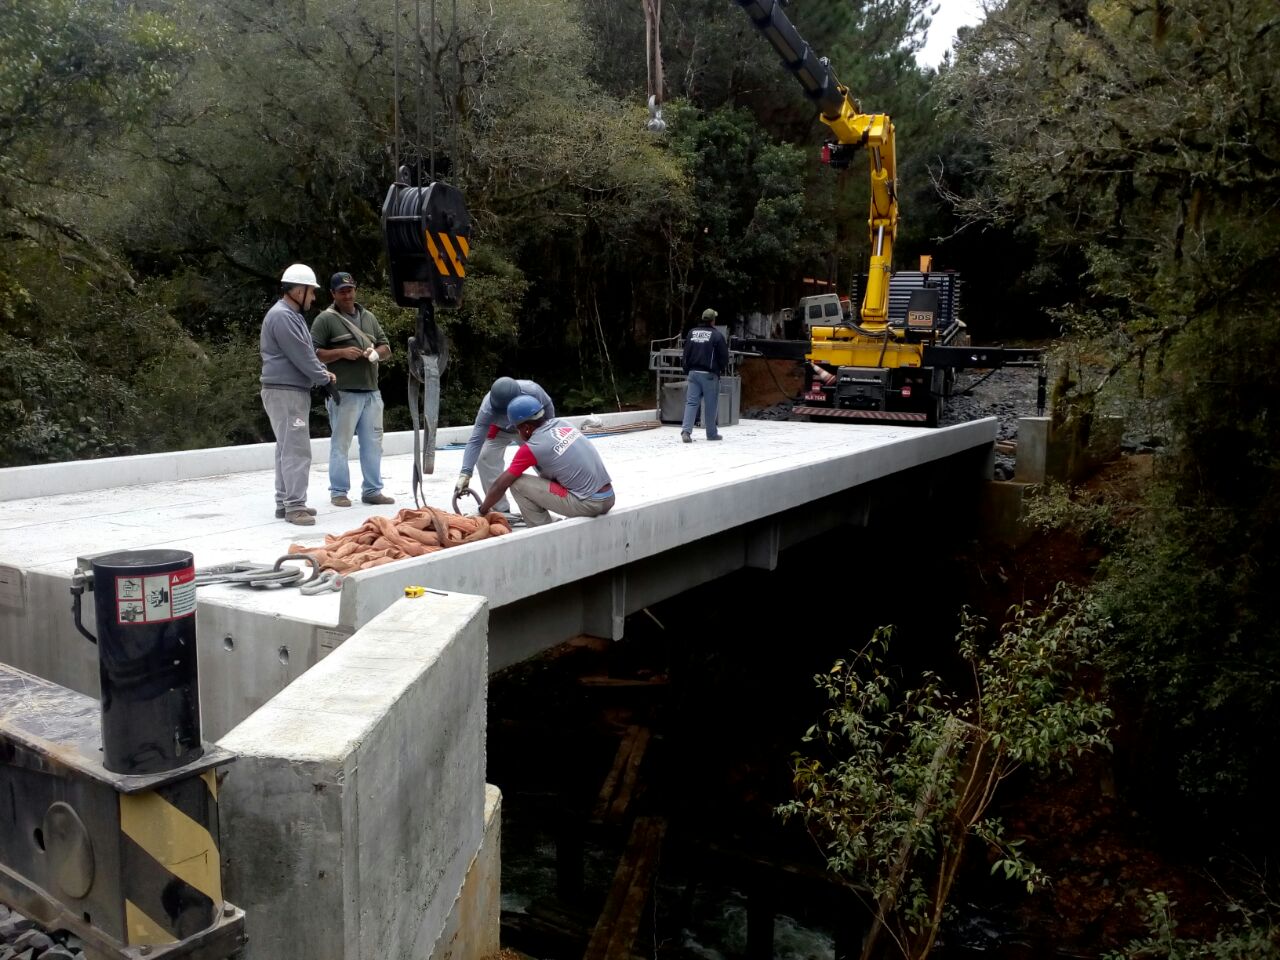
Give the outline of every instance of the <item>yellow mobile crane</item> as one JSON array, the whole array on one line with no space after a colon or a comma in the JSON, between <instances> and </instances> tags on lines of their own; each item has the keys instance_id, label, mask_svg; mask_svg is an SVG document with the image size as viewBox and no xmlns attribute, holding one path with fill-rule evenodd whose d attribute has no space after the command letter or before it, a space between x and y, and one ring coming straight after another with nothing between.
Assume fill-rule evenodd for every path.
<instances>
[{"instance_id":1,"label":"yellow mobile crane","mask_svg":"<svg viewBox=\"0 0 1280 960\"><path fill-rule=\"evenodd\" d=\"M819 108L821 120L834 136L823 148L823 161L836 169L848 168L856 149L866 150L870 174L870 208L868 222L871 257L858 319L810 325L808 341L735 340L735 349L766 356L803 358L807 364L806 386L793 414L819 419L888 420L936 425L957 368L1039 364L1040 351L1001 347L970 349L964 325L958 319L958 276L952 273L931 276L926 257L919 273L894 275L891 267L898 226L898 203L895 129L888 114L866 114L838 81L828 62L814 53L782 11L780 0L736 0ZM907 300L901 318L890 318L891 296Z\"/></svg>"}]
</instances>

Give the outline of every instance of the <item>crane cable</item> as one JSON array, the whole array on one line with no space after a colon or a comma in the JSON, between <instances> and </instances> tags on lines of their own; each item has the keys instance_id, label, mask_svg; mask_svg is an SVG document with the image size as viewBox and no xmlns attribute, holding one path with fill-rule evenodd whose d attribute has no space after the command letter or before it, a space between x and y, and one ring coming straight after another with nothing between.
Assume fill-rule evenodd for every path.
<instances>
[{"instance_id":1,"label":"crane cable","mask_svg":"<svg viewBox=\"0 0 1280 960\"><path fill-rule=\"evenodd\" d=\"M650 119L645 127L649 132L660 133L665 131L666 125L662 117L661 107L663 95L664 81L660 39L661 0L641 0L645 18L646 89Z\"/></svg>"},{"instance_id":2,"label":"crane cable","mask_svg":"<svg viewBox=\"0 0 1280 960\"><path fill-rule=\"evenodd\" d=\"M419 306L414 336L408 340L407 389L414 439L412 486L415 502L420 507L426 503L421 490L423 476L434 472L435 443L442 378L448 363L449 353L447 336L435 321L434 303L429 301ZM435 100L439 94L436 64L437 57L436 38L438 30L435 0L431 0L429 13L431 88L427 97L428 129L428 179L424 179L422 140L422 104L424 97L424 51L420 0L415 0L415 28L418 66L415 99L414 149L416 154L417 189L401 191L391 215L398 217L412 217L418 214L425 197L425 184L435 183L436 176ZM395 33L394 82L394 158L397 181L408 185L409 171L400 165L399 85L400 25L400 0L394 0ZM388 229L402 245L417 244L417 228L410 220L403 220ZM453 1L451 39L457 36L457 4ZM457 149L456 117L451 123L454 154Z\"/></svg>"}]
</instances>

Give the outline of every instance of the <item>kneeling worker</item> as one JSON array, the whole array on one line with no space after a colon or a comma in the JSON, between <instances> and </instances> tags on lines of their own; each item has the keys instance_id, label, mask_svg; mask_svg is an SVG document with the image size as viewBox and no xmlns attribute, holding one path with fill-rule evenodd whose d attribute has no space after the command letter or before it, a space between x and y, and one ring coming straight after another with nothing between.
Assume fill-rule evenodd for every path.
<instances>
[{"instance_id":1,"label":"kneeling worker","mask_svg":"<svg viewBox=\"0 0 1280 960\"><path fill-rule=\"evenodd\" d=\"M483 489L487 494L503 470L505 449L511 443L520 441L507 413L510 402L520 396L531 397L537 400L548 418L555 418L554 404L548 394L534 381L499 377L493 384L478 409L471 434L464 452L461 471L454 488L455 497L468 492L472 471L477 468ZM507 514L511 508L503 495L496 502L496 510Z\"/></svg>"},{"instance_id":2,"label":"kneeling worker","mask_svg":"<svg viewBox=\"0 0 1280 960\"><path fill-rule=\"evenodd\" d=\"M489 488L480 507L480 514L488 513L509 488L527 524L535 526L552 522L551 512L567 517L595 517L609 512L615 502L611 479L593 443L568 422L548 416L536 398L522 395L512 400L507 408L507 417L523 442L510 465ZM535 467L538 476L522 476L529 467Z\"/></svg>"}]
</instances>

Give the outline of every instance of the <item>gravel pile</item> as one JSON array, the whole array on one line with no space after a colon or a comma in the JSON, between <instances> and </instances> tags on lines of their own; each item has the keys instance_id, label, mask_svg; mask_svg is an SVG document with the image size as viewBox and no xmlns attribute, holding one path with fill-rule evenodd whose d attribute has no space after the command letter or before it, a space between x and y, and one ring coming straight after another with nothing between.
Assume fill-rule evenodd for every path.
<instances>
[{"instance_id":1,"label":"gravel pile","mask_svg":"<svg viewBox=\"0 0 1280 960\"><path fill-rule=\"evenodd\" d=\"M0 903L0 960L85 960L82 940L65 931L48 934L34 922Z\"/></svg>"}]
</instances>

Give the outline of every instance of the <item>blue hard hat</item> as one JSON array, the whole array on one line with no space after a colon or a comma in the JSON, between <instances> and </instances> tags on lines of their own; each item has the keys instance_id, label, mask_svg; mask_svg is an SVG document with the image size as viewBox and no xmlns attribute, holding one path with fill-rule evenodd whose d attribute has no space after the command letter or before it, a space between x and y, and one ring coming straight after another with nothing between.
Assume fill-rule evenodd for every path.
<instances>
[{"instance_id":1,"label":"blue hard hat","mask_svg":"<svg viewBox=\"0 0 1280 960\"><path fill-rule=\"evenodd\" d=\"M531 420L540 419L544 414L544 409L540 401L534 397L526 395L521 395L513 399L507 407L507 416L512 426Z\"/></svg>"}]
</instances>

